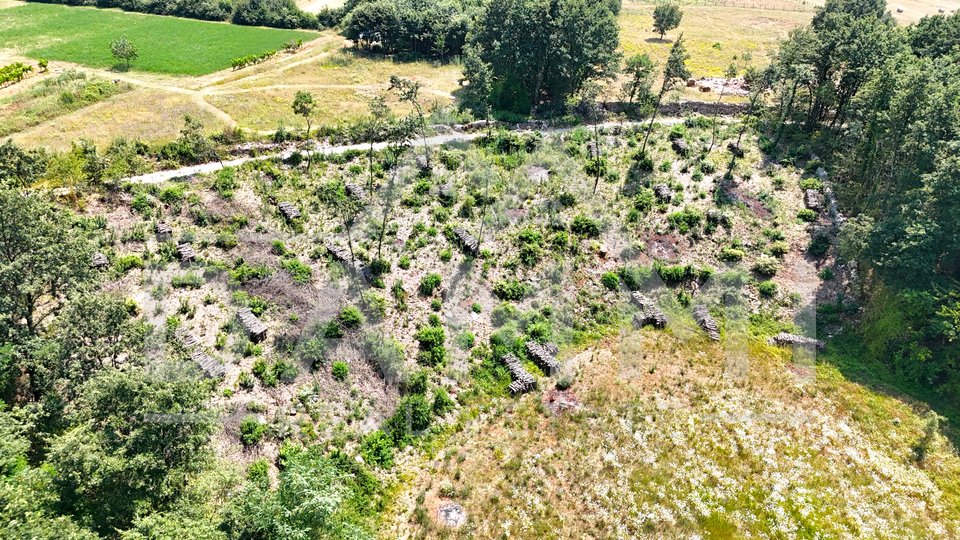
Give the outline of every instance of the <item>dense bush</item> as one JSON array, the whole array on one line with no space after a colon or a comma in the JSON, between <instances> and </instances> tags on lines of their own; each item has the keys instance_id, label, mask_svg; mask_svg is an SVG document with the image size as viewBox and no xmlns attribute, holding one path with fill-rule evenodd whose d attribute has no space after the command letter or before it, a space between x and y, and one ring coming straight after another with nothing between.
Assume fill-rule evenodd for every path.
<instances>
[{"instance_id":1,"label":"dense bush","mask_svg":"<svg viewBox=\"0 0 960 540\"><path fill-rule=\"evenodd\" d=\"M671 284L675 284L693 280L704 281L710 278L713 273L713 269L709 267L702 267L698 268L688 264L666 265L658 261L654 263L654 269L662 280L666 283Z\"/></svg>"},{"instance_id":2,"label":"dense bush","mask_svg":"<svg viewBox=\"0 0 960 540\"><path fill-rule=\"evenodd\" d=\"M771 297L775 296L778 288L776 283L772 281L769 280L761 282L758 286L758 290L761 296L766 297Z\"/></svg>"},{"instance_id":3,"label":"dense bush","mask_svg":"<svg viewBox=\"0 0 960 540\"><path fill-rule=\"evenodd\" d=\"M441 284L441 276L435 273L431 273L424 276L421 280L419 286L419 292L425 296L430 296Z\"/></svg>"},{"instance_id":4,"label":"dense bush","mask_svg":"<svg viewBox=\"0 0 960 540\"><path fill-rule=\"evenodd\" d=\"M619 275L616 272L611 271L604 273L601 277L601 282L605 288L610 290L614 290L618 289L620 281Z\"/></svg>"},{"instance_id":5,"label":"dense bush","mask_svg":"<svg viewBox=\"0 0 960 540\"><path fill-rule=\"evenodd\" d=\"M620 279L627 288L632 291L639 290L648 283L653 274L653 268L645 266L634 266L629 265L622 267L619 271L619 275Z\"/></svg>"},{"instance_id":6,"label":"dense bush","mask_svg":"<svg viewBox=\"0 0 960 540\"><path fill-rule=\"evenodd\" d=\"M240 69L263 62L276 55L275 49L261 53L235 58L231 61L231 65L234 70Z\"/></svg>"},{"instance_id":7,"label":"dense bush","mask_svg":"<svg viewBox=\"0 0 960 540\"><path fill-rule=\"evenodd\" d=\"M249 446L259 443L263 438L266 433L267 428L266 424L259 420L256 416L248 415L241 422L239 426L240 435L240 439L243 444Z\"/></svg>"},{"instance_id":8,"label":"dense bush","mask_svg":"<svg viewBox=\"0 0 960 540\"><path fill-rule=\"evenodd\" d=\"M765 276L773 276L779 271L780 265L779 261L775 257L763 255L757 259L752 268L758 274Z\"/></svg>"},{"instance_id":9,"label":"dense bush","mask_svg":"<svg viewBox=\"0 0 960 540\"><path fill-rule=\"evenodd\" d=\"M342 382L346 380L348 376L349 370L348 366L345 362L341 361L337 361L332 363L331 370L331 374L333 377L335 379Z\"/></svg>"},{"instance_id":10,"label":"dense bush","mask_svg":"<svg viewBox=\"0 0 960 540\"><path fill-rule=\"evenodd\" d=\"M724 261L731 262L736 262L742 260L746 253L741 249L730 247L725 247L720 251L719 258Z\"/></svg>"},{"instance_id":11,"label":"dense bush","mask_svg":"<svg viewBox=\"0 0 960 540\"><path fill-rule=\"evenodd\" d=\"M668 221L672 227L676 228L682 235L697 229L702 224L704 217L702 212L693 208L685 208L684 210L672 213L668 216Z\"/></svg>"},{"instance_id":12,"label":"dense bush","mask_svg":"<svg viewBox=\"0 0 960 540\"><path fill-rule=\"evenodd\" d=\"M578 214L573 220L570 227L572 232L587 237L597 237L600 233L600 226L597 221L583 214Z\"/></svg>"},{"instance_id":13,"label":"dense bush","mask_svg":"<svg viewBox=\"0 0 960 540\"><path fill-rule=\"evenodd\" d=\"M429 366L437 366L443 363L446 358L446 351L444 346L445 340L445 330L439 325L429 324L419 329L414 337L419 342L420 353L417 360L422 364Z\"/></svg>"},{"instance_id":14,"label":"dense bush","mask_svg":"<svg viewBox=\"0 0 960 540\"><path fill-rule=\"evenodd\" d=\"M0 85L18 82L22 80L27 73L33 70L33 68L20 62L15 62L15 63L0 67Z\"/></svg>"},{"instance_id":15,"label":"dense bush","mask_svg":"<svg viewBox=\"0 0 960 540\"><path fill-rule=\"evenodd\" d=\"M308 265L295 258L281 260L281 265L291 276L294 281L299 284L304 284L309 283L312 278L312 268Z\"/></svg>"},{"instance_id":16,"label":"dense bush","mask_svg":"<svg viewBox=\"0 0 960 540\"><path fill-rule=\"evenodd\" d=\"M514 279L509 280L503 280L496 283L493 288L493 293L498 299L512 301L519 301L528 293L528 287L519 281Z\"/></svg>"},{"instance_id":17,"label":"dense bush","mask_svg":"<svg viewBox=\"0 0 960 540\"><path fill-rule=\"evenodd\" d=\"M831 241L828 235L820 233L814 236L808 248L808 253L815 257L820 257L825 256L831 245Z\"/></svg>"}]
</instances>

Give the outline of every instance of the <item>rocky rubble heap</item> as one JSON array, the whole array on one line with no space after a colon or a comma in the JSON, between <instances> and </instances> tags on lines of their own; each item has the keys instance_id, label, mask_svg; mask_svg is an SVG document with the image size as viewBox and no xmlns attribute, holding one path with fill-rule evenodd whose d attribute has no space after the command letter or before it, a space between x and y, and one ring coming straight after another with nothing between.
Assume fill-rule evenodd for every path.
<instances>
[{"instance_id":1,"label":"rocky rubble heap","mask_svg":"<svg viewBox=\"0 0 960 540\"><path fill-rule=\"evenodd\" d=\"M536 380L523 366L518 358L513 353L509 353L501 358L509 371L514 381L508 387L512 394L523 393L531 390L536 387Z\"/></svg>"},{"instance_id":2,"label":"rocky rubble heap","mask_svg":"<svg viewBox=\"0 0 960 540\"><path fill-rule=\"evenodd\" d=\"M631 296L632 303L640 310L634 315L633 322L636 328L641 328L648 325L660 329L664 328L668 322L665 314L655 302L651 299L639 292L633 292Z\"/></svg>"},{"instance_id":3,"label":"rocky rubble heap","mask_svg":"<svg viewBox=\"0 0 960 540\"><path fill-rule=\"evenodd\" d=\"M544 372L551 376L557 372L561 366L555 355L558 351L556 345L549 343L543 344L533 341L527 341L525 346L529 356Z\"/></svg>"},{"instance_id":4,"label":"rocky rubble heap","mask_svg":"<svg viewBox=\"0 0 960 540\"><path fill-rule=\"evenodd\" d=\"M719 341L720 339L719 325L709 312L708 308L704 304L699 304L694 308L693 313L694 318L699 326L707 333L711 340Z\"/></svg>"}]
</instances>

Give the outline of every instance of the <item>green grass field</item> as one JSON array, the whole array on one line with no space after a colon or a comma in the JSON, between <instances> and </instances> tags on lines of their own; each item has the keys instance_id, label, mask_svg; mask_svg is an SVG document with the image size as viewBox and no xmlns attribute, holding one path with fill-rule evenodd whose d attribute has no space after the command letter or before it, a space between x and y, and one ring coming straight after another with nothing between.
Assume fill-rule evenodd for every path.
<instances>
[{"instance_id":1,"label":"green grass field","mask_svg":"<svg viewBox=\"0 0 960 540\"><path fill-rule=\"evenodd\" d=\"M98 68L111 68L118 64L109 51L109 43L120 34L126 34L139 50L140 56L130 69L175 75L201 75L228 68L233 58L280 48L285 41L300 38L306 41L317 35L309 32L249 27L162 16L128 13L119 11L43 4L25 4L0 10L0 49L13 49L26 56L72 62Z\"/></svg>"}]
</instances>

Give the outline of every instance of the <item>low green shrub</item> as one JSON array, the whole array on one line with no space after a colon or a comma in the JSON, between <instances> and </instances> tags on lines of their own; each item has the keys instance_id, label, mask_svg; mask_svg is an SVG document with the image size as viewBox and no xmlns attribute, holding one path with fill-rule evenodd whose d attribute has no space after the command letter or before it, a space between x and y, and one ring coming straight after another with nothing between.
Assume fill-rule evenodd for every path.
<instances>
[{"instance_id":1,"label":"low green shrub","mask_svg":"<svg viewBox=\"0 0 960 540\"><path fill-rule=\"evenodd\" d=\"M769 280L758 283L758 290L761 296L769 298L775 296L777 292L778 288L776 283L772 281Z\"/></svg>"},{"instance_id":2,"label":"low green shrub","mask_svg":"<svg viewBox=\"0 0 960 540\"><path fill-rule=\"evenodd\" d=\"M528 292L528 286L515 279L510 279L497 282L494 286L492 291L495 297L501 300L514 301L520 301Z\"/></svg>"},{"instance_id":3,"label":"low green shrub","mask_svg":"<svg viewBox=\"0 0 960 540\"><path fill-rule=\"evenodd\" d=\"M435 273L431 273L424 276L421 280L419 286L419 292L424 296L430 296L441 284L441 276Z\"/></svg>"},{"instance_id":4,"label":"low green shrub","mask_svg":"<svg viewBox=\"0 0 960 540\"><path fill-rule=\"evenodd\" d=\"M348 365L342 361L337 361L332 363L331 369L331 373L333 378L341 382L346 381L349 371Z\"/></svg>"},{"instance_id":5,"label":"low green shrub","mask_svg":"<svg viewBox=\"0 0 960 540\"><path fill-rule=\"evenodd\" d=\"M756 260L752 268L755 273L765 276L771 276L776 275L780 268L780 264L777 259L771 256L763 255Z\"/></svg>"},{"instance_id":6,"label":"low green shrub","mask_svg":"<svg viewBox=\"0 0 960 540\"><path fill-rule=\"evenodd\" d=\"M239 429L241 442L246 446L250 446L258 444L265 436L267 429L267 425L263 422L253 415L248 415L240 422Z\"/></svg>"}]
</instances>

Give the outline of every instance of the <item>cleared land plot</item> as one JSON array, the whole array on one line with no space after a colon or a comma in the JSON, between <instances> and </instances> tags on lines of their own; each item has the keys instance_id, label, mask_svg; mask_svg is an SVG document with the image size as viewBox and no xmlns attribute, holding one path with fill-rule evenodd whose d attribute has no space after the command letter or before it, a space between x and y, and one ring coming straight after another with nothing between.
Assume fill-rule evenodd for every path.
<instances>
[{"instance_id":1,"label":"cleared land plot","mask_svg":"<svg viewBox=\"0 0 960 540\"><path fill-rule=\"evenodd\" d=\"M690 56L688 66L695 77L710 76L721 76L728 65L733 61L743 66L742 53L749 52L752 56L751 65L760 66L769 64L769 55L777 49L779 41L787 37L790 30L809 23L813 14L812 10L804 11L777 9L758 9L724 6L690 5L683 7L683 17L679 28L666 34L662 42L653 30L653 4L625 3L620 17L621 45L626 55L646 53L662 66L668 55L674 39L682 33Z\"/></svg>"},{"instance_id":2,"label":"cleared land plot","mask_svg":"<svg viewBox=\"0 0 960 540\"><path fill-rule=\"evenodd\" d=\"M14 49L29 57L66 61L93 67L112 68L118 63L111 55L109 45L119 34L126 34L139 49L140 57L133 64L131 69L177 75L202 75L230 67L231 59L281 48L283 43L293 39L311 40L317 33L251 27L100 9L41 4L25 4L3 9L0 19L0 48Z\"/></svg>"},{"instance_id":3,"label":"cleared land plot","mask_svg":"<svg viewBox=\"0 0 960 540\"><path fill-rule=\"evenodd\" d=\"M249 88L266 85L289 84L326 84L351 85L380 84L389 82L390 76L395 75L421 81L425 87L452 92L458 87L458 80L461 76L460 67L455 65L442 65L426 61L414 62L397 62L379 57L369 57L352 53L348 50L341 50L325 56L317 57L314 61L301 63L289 68L265 73L252 80L240 80L230 85L241 88Z\"/></svg>"},{"instance_id":4,"label":"cleared land plot","mask_svg":"<svg viewBox=\"0 0 960 540\"><path fill-rule=\"evenodd\" d=\"M189 114L200 120L211 131L222 130L226 125L209 107L188 95L168 92L160 89L145 88L131 91L26 130L12 137L16 142L30 146L42 146L61 150L70 148L71 142L81 138L87 139L99 145L107 145L116 137L137 138L144 141L161 142L175 139L182 127L184 115Z\"/></svg>"}]
</instances>

